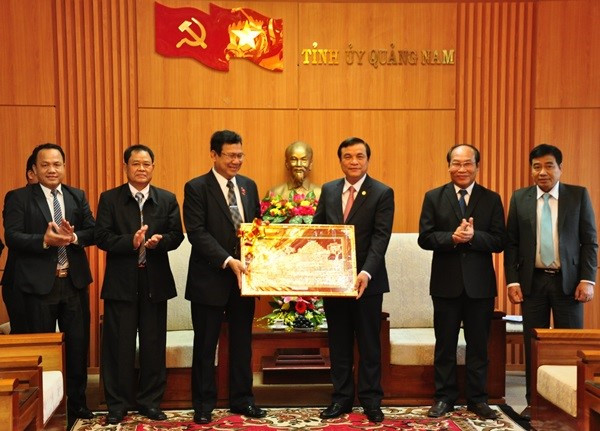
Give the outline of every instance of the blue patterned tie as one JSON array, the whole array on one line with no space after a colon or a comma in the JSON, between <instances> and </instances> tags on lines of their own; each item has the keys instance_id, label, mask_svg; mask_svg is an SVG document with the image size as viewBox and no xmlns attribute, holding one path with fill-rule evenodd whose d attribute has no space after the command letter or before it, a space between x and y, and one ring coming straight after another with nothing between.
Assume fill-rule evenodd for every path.
<instances>
[{"instance_id":1,"label":"blue patterned tie","mask_svg":"<svg viewBox=\"0 0 600 431\"><path fill-rule=\"evenodd\" d=\"M236 232L237 232L241 225L242 219L237 203L237 201L234 190L234 186L231 180L228 180L227 185L228 189L228 202L230 211L232 219Z\"/></svg>"},{"instance_id":2,"label":"blue patterned tie","mask_svg":"<svg viewBox=\"0 0 600 431\"><path fill-rule=\"evenodd\" d=\"M548 193L544 193L543 197L544 201L542 208L540 230L540 242L541 240L540 252L541 260L544 265L548 267L554 262L554 247L551 210L549 204L550 195Z\"/></svg>"},{"instance_id":3,"label":"blue patterned tie","mask_svg":"<svg viewBox=\"0 0 600 431\"><path fill-rule=\"evenodd\" d=\"M143 201L144 195L140 192L136 192L135 198L138 203L139 208L140 212L140 222L141 222L140 226L144 226L143 211ZM139 248L138 253L138 265L144 265L146 262L146 252L144 242L142 242Z\"/></svg>"},{"instance_id":4,"label":"blue patterned tie","mask_svg":"<svg viewBox=\"0 0 600 431\"><path fill-rule=\"evenodd\" d=\"M458 202L461 210L462 216L464 216L466 212L466 207L467 207L466 203L465 196L468 192L464 189L460 189L458 193L460 194L460 197Z\"/></svg>"},{"instance_id":5,"label":"blue patterned tie","mask_svg":"<svg viewBox=\"0 0 600 431\"><path fill-rule=\"evenodd\" d=\"M57 197L58 191L55 189L50 191L53 196L53 202L54 222L59 226L61 226L63 217L61 207L59 201ZM67 254L65 246L58 246L58 268L64 268L67 263Z\"/></svg>"}]
</instances>

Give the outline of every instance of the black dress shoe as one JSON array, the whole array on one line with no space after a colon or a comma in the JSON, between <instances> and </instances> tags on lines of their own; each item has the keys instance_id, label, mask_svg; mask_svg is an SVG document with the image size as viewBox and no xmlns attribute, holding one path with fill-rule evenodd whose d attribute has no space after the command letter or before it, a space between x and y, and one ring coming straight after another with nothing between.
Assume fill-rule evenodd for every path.
<instances>
[{"instance_id":1,"label":"black dress shoe","mask_svg":"<svg viewBox=\"0 0 600 431\"><path fill-rule=\"evenodd\" d=\"M204 411L202 412L196 412L193 419L196 424L206 424L210 423L212 419L212 415L211 412Z\"/></svg>"},{"instance_id":2,"label":"black dress shoe","mask_svg":"<svg viewBox=\"0 0 600 431\"><path fill-rule=\"evenodd\" d=\"M497 414L494 410L490 408L488 404L484 402L480 402L482 403L470 404L467 405L467 410L468 410L474 413L478 416L483 419L497 419Z\"/></svg>"},{"instance_id":3,"label":"black dress shoe","mask_svg":"<svg viewBox=\"0 0 600 431\"><path fill-rule=\"evenodd\" d=\"M125 414L123 411L119 410L115 410L113 411L109 411L106 417L106 423L109 424L117 424L123 421Z\"/></svg>"},{"instance_id":4,"label":"black dress shoe","mask_svg":"<svg viewBox=\"0 0 600 431\"><path fill-rule=\"evenodd\" d=\"M157 408L151 407L150 408L140 407L138 411L139 414L145 416L150 419L155 421L159 421L166 420L167 418L166 414L164 412Z\"/></svg>"},{"instance_id":5,"label":"black dress shoe","mask_svg":"<svg viewBox=\"0 0 600 431\"><path fill-rule=\"evenodd\" d=\"M436 417L434 418L440 417L454 410L454 406L447 403L443 401L436 401L430 409L428 410L427 415L429 417Z\"/></svg>"},{"instance_id":6,"label":"black dress shoe","mask_svg":"<svg viewBox=\"0 0 600 431\"><path fill-rule=\"evenodd\" d=\"M93 412L86 407L84 406L85 407L80 407L76 409L69 409L68 411L68 415L75 418L87 419L91 419L95 417L94 416Z\"/></svg>"},{"instance_id":7,"label":"black dress shoe","mask_svg":"<svg viewBox=\"0 0 600 431\"><path fill-rule=\"evenodd\" d=\"M370 422L379 423L383 421L384 419L384 414L380 408L376 408L372 409L369 409L364 411L365 414Z\"/></svg>"},{"instance_id":8,"label":"black dress shoe","mask_svg":"<svg viewBox=\"0 0 600 431\"><path fill-rule=\"evenodd\" d=\"M338 403L333 403L328 407L320 412L320 419L332 419L340 416L345 413L349 413L352 411L352 407L345 407Z\"/></svg>"},{"instance_id":9,"label":"black dress shoe","mask_svg":"<svg viewBox=\"0 0 600 431\"><path fill-rule=\"evenodd\" d=\"M266 411L254 405L248 405L242 408L236 407L231 407L230 410L231 412L249 417L256 418L262 418L266 416Z\"/></svg>"},{"instance_id":10,"label":"black dress shoe","mask_svg":"<svg viewBox=\"0 0 600 431\"><path fill-rule=\"evenodd\" d=\"M531 412L530 414L531 406L529 405L527 405L525 409L520 413L520 415L524 420L529 421L531 420Z\"/></svg>"}]
</instances>

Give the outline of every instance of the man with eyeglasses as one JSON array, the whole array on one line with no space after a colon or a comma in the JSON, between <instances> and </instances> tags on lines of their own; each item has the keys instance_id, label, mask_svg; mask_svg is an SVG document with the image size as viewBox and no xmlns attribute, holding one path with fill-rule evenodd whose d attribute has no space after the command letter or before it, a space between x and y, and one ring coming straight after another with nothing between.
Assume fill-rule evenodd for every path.
<instances>
[{"instance_id":1,"label":"man with eyeglasses","mask_svg":"<svg viewBox=\"0 0 600 431\"><path fill-rule=\"evenodd\" d=\"M210 156L213 162L213 168L206 174L191 180L186 184L183 209L184 221L189 240L192 245L186 289L186 299L191 301L192 320L194 331L192 374L192 402L194 410L194 423L207 424L212 421L212 411L216 406L217 396L214 359L222 322L226 317L229 327L229 343L228 347L229 353L229 405L232 412L255 418L265 417L266 412L255 405L252 390L251 345L255 298L240 296L242 274L247 271L240 258L238 231L241 222L251 222L260 215L260 210L257 186L253 180L238 174L243 163L242 138L233 131L224 130L213 133L210 143Z\"/></svg>"},{"instance_id":2,"label":"man with eyeglasses","mask_svg":"<svg viewBox=\"0 0 600 431\"><path fill-rule=\"evenodd\" d=\"M451 182L426 193L420 218L418 243L424 249L433 250L430 290L434 309L434 328L436 339L434 362L435 376L435 388L434 403L427 413L431 417L440 417L453 410L459 395L457 381L457 345L462 322L466 344L466 390L467 408L483 419L494 419L498 416L489 406L486 386L488 361L488 338L496 293L496 278L491 254L503 251L506 236L503 206L499 195L475 182L480 160L480 153L474 146L459 143L446 153Z\"/></svg>"},{"instance_id":3,"label":"man with eyeglasses","mask_svg":"<svg viewBox=\"0 0 600 431\"><path fill-rule=\"evenodd\" d=\"M179 207L176 197L172 192L150 185L155 165L153 151L145 145L134 145L125 149L123 159L127 183L102 193L99 200L95 236L98 247L107 252L106 267L101 295L104 302L104 313L101 356L101 372L108 411L106 424L116 424L122 421L129 410L135 410L152 420L164 420L167 416L159 409L166 385L166 335L167 301L177 295L175 284L168 258L168 252L177 248L183 240L183 235ZM139 339L139 372L135 380L135 355L137 334Z\"/></svg>"},{"instance_id":4,"label":"man with eyeglasses","mask_svg":"<svg viewBox=\"0 0 600 431\"><path fill-rule=\"evenodd\" d=\"M65 332L66 382L68 424L73 423L76 418L91 419L93 414L86 405L87 365L90 315L88 286L93 281L85 249L94 243L93 233L95 222L84 191L62 183L66 172L65 154L61 146L51 143L45 143L36 147L32 154L34 161L33 170L39 182L13 191L6 198L3 214L6 241L12 257L12 287L22 292L27 318L27 333L55 332L57 323L61 332Z\"/></svg>"}]
</instances>

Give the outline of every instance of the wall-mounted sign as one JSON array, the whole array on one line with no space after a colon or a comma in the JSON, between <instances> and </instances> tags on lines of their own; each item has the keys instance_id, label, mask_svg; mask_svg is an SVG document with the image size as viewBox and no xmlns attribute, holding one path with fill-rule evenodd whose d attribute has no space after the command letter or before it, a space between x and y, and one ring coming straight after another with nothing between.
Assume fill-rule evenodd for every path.
<instances>
[{"instance_id":1,"label":"wall-mounted sign","mask_svg":"<svg viewBox=\"0 0 600 431\"><path fill-rule=\"evenodd\" d=\"M171 8L155 2L156 51L160 54L169 57L191 57L211 68L222 71L229 71L229 60L233 58L245 58L266 69L279 72L283 70L283 19L274 19L247 8L226 9L211 3L209 7L210 14L191 7L179 8Z\"/></svg>"},{"instance_id":2,"label":"wall-mounted sign","mask_svg":"<svg viewBox=\"0 0 600 431\"><path fill-rule=\"evenodd\" d=\"M382 49L362 49L356 48L351 44L344 50L325 48L320 48L317 42L313 42L312 47L301 50L301 60L303 65L337 65L344 63L350 66L354 65L359 66L366 65L370 65L375 68L382 66L455 65L455 49L397 49L393 43L388 48Z\"/></svg>"}]
</instances>

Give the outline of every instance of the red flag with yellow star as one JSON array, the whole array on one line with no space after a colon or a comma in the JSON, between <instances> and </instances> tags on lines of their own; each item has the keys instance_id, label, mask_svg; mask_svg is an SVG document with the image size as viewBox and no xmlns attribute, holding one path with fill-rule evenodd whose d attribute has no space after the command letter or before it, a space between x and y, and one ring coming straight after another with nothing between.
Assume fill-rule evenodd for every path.
<instances>
[{"instance_id":1,"label":"red flag with yellow star","mask_svg":"<svg viewBox=\"0 0 600 431\"><path fill-rule=\"evenodd\" d=\"M209 14L191 7L179 8L170 8L155 1L156 52L167 57L191 57L211 68L223 71L229 71L229 60L233 58L245 58L266 69L281 72L283 68L283 24L282 19L269 18L253 10L246 8L225 9L211 3L209 9Z\"/></svg>"}]
</instances>

